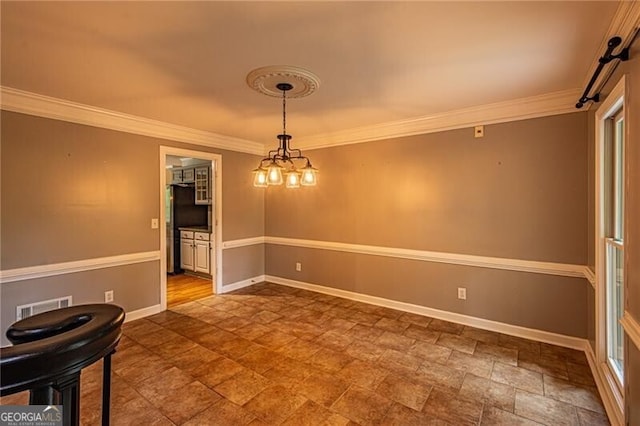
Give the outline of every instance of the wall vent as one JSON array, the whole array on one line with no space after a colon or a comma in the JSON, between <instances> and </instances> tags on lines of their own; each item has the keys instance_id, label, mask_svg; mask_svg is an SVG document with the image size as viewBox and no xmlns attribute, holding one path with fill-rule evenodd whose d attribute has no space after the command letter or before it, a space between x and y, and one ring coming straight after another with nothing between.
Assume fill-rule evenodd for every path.
<instances>
[{"instance_id":1,"label":"wall vent","mask_svg":"<svg viewBox=\"0 0 640 426\"><path fill-rule=\"evenodd\" d=\"M16 311L16 321L24 319L33 315L52 310L72 306L72 296L67 296L59 298L17 306Z\"/></svg>"}]
</instances>

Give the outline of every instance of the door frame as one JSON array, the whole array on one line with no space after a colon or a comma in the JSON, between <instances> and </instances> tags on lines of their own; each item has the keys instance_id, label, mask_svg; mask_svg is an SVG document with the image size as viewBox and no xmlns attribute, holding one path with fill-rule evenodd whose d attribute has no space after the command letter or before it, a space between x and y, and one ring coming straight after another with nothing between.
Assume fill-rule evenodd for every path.
<instances>
[{"instance_id":1,"label":"door frame","mask_svg":"<svg viewBox=\"0 0 640 426\"><path fill-rule=\"evenodd\" d=\"M160 227L160 303L163 311L167 309L167 263L166 254L167 250L166 237L166 213L165 192L167 183L166 174L167 155L200 159L211 162L211 174L209 183L211 187L215 184L215 193L214 208L212 212L212 230L215 249L211 251L210 264L213 272L212 289L214 294L222 293L222 155L204 151L193 150L161 145L160 150L159 168L160 176Z\"/></svg>"}]
</instances>

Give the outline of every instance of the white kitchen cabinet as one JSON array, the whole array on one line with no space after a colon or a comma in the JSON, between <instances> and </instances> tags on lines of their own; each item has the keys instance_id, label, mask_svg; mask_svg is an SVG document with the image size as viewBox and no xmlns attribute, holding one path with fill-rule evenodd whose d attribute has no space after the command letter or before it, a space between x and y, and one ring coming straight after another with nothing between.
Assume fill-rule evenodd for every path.
<instances>
[{"instance_id":1,"label":"white kitchen cabinet","mask_svg":"<svg viewBox=\"0 0 640 426\"><path fill-rule=\"evenodd\" d=\"M207 165L203 167L195 167L195 205L207 205L211 204L210 177L210 169Z\"/></svg>"},{"instance_id":2,"label":"white kitchen cabinet","mask_svg":"<svg viewBox=\"0 0 640 426\"><path fill-rule=\"evenodd\" d=\"M210 245L209 241L203 241L195 240L194 261L194 270L197 272L201 272L206 274L210 274Z\"/></svg>"},{"instance_id":3,"label":"white kitchen cabinet","mask_svg":"<svg viewBox=\"0 0 640 426\"><path fill-rule=\"evenodd\" d=\"M195 169L193 168L183 168L182 183L193 183L195 179Z\"/></svg>"},{"instance_id":4,"label":"white kitchen cabinet","mask_svg":"<svg viewBox=\"0 0 640 426\"><path fill-rule=\"evenodd\" d=\"M178 168L174 167L171 172L172 174L172 184L195 183L195 167L183 168Z\"/></svg>"},{"instance_id":5,"label":"white kitchen cabinet","mask_svg":"<svg viewBox=\"0 0 640 426\"><path fill-rule=\"evenodd\" d=\"M207 232L181 231L181 267L186 271L191 271L209 275L211 274L211 261L210 238L210 234Z\"/></svg>"},{"instance_id":6,"label":"white kitchen cabinet","mask_svg":"<svg viewBox=\"0 0 640 426\"><path fill-rule=\"evenodd\" d=\"M175 168L171 170L172 176L171 184L177 184L182 183L182 179L183 173L182 169L175 169Z\"/></svg>"},{"instance_id":7,"label":"white kitchen cabinet","mask_svg":"<svg viewBox=\"0 0 640 426\"><path fill-rule=\"evenodd\" d=\"M191 231L181 231L180 248L181 246L180 254L180 258L181 268L187 270L193 271L195 269L194 254L194 233Z\"/></svg>"}]
</instances>

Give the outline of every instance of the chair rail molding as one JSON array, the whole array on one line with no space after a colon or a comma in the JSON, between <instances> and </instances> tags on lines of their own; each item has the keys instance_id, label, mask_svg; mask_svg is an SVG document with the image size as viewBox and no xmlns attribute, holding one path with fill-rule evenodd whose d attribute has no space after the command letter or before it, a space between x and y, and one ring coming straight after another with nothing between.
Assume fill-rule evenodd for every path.
<instances>
[{"instance_id":1,"label":"chair rail molding","mask_svg":"<svg viewBox=\"0 0 640 426\"><path fill-rule=\"evenodd\" d=\"M259 236L257 237L252 237L234 240L230 240L222 242L222 249L229 249L248 246L261 244L265 244L265 236Z\"/></svg>"},{"instance_id":2,"label":"chair rail molding","mask_svg":"<svg viewBox=\"0 0 640 426\"><path fill-rule=\"evenodd\" d=\"M26 280L86 271L105 268L114 267L146 262L156 261L160 261L160 251L151 251L147 252L134 253L105 257L79 260L74 261L25 267L0 271L0 283L2 284Z\"/></svg>"},{"instance_id":3,"label":"chair rail molding","mask_svg":"<svg viewBox=\"0 0 640 426\"><path fill-rule=\"evenodd\" d=\"M620 321L626 334L629 336L629 340L634 344L640 352L640 325L634 317L627 311L625 311Z\"/></svg>"},{"instance_id":4,"label":"chair rail molding","mask_svg":"<svg viewBox=\"0 0 640 426\"><path fill-rule=\"evenodd\" d=\"M596 275L594 271L588 266L584 266L584 275L594 289L596 288Z\"/></svg>"},{"instance_id":5,"label":"chair rail molding","mask_svg":"<svg viewBox=\"0 0 640 426\"><path fill-rule=\"evenodd\" d=\"M516 259L492 257L473 255L399 248L365 245L345 243L266 236L265 243L270 244L337 251L369 255L390 257L431 262L444 263L469 266L553 275L585 278L585 265L566 264Z\"/></svg>"}]
</instances>

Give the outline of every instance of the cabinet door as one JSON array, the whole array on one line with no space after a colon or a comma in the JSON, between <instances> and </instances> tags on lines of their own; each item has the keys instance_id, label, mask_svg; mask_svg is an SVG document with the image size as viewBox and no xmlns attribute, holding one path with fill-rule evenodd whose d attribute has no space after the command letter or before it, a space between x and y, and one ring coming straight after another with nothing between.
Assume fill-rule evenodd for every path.
<instances>
[{"instance_id":1,"label":"cabinet door","mask_svg":"<svg viewBox=\"0 0 640 426\"><path fill-rule=\"evenodd\" d=\"M182 183L182 179L183 173L182 169L175 169L177 170L172 170L172 183Z\"/></svg>"},{"instance_id":2,"label":"cabinet door","mask_svg":"<svg viewBox=\"0 0 640 426\"><path fill-rule=\"evenodd\" d=\"M183 169L183 173L182 177L183 183L193 183L194 181L194 170L193 168L189 168L187 169Z\"/></svg>"},{"instance_id":3,"label":"cabinet door","mask_svg":"<svg viewBox=\"0 0 640 426\"><path fill-rule=\"evenodd\" d=\"M180 247L181 247L180 253L181 259L181 268L192 271L194 270L194 244L193 240L181 239L181 243Z\"/></svg>"},{"instance_id":4,"label":"cabinet door","mask_svg":"<svg viewBox=\"0 0 640 426\"><path fill-rule=\"evenodd\" d=\"M205 204L211 204L211 200L209 186L209 167L197 167L195 170L195 204L200 205Z\"/></svg>"},{"instance_id":5,"label":"cabinet door","mask_svg":"<svg viewBox=\"0 0 640 426\"><path fill-rule=\"evenodd\" d=\"M210 274L210 252L209 248L210 246L208 241L195 241L195 271Z\"/></svg>"}]
</instances>

